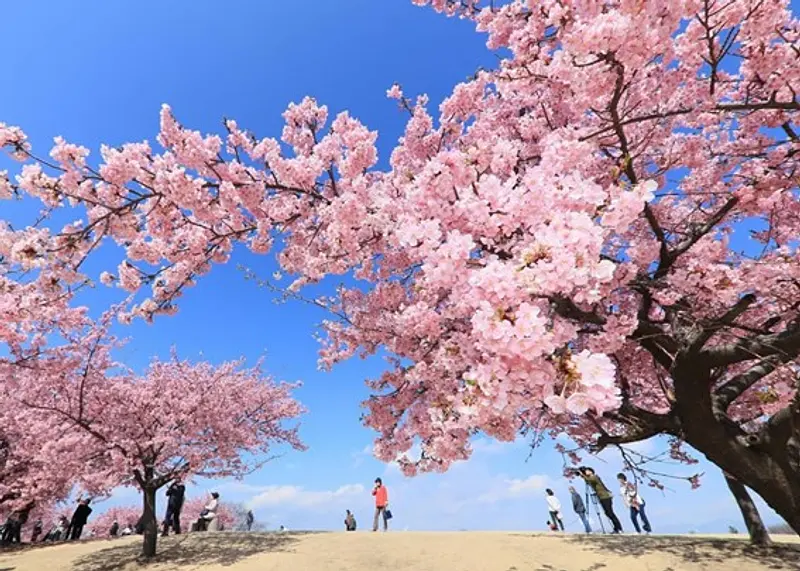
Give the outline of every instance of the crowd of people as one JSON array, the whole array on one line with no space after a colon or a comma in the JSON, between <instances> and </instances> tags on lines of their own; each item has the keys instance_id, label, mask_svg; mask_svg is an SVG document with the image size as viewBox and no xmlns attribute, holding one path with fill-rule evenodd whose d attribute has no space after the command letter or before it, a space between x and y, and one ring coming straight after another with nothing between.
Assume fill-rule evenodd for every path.
<instances>
[{"instance_id":1,"label":"crowd of people","mask_svg":"<svg viewBox=\"0 0 800 571\"><path fill-rule=\"evenodd\" d=\"M93 529L83 532L93 511L90 498L81 498L70 519L63 515L58 516L49 530L43 536L44 526L42 519L36 519L31 531L30 543L69 541L98 537L97 531ZM184 503L186 488L180 480L175 480L166 491L167 503L166 512L161 524L161 536L166 537L171 529L174 534L181 534L181 514ZM211 492L209 500L190 527L190 531L221 531L222 527L219 516L219 493ZM0 543L7 544L22 543L22 529L28 521L30 509L12 512L7 518L0 532ZM106 533L100 535L112 538L144 533L143 515L136 521L129 521L121 523L115 519ZM245 517L245 525L248 531L253 527L254 519L253 511L248 511Z\"/></svg>"},{"instance_id":2,"label":"crowd of people","mask_svg":"<svg viewBox=\"0 0 800 571\"><path fill-rule=\"evenodd\" d=\"M614 510L613 501L614 495L591 467L583 466L573 471L573 475L582 478L586 485L585 500L573 485L569 486L570 497L573 510L582 524L586 533L592 533L587 502L596 506L598 520L600 509L610 523L612 534L618 534L624 531L621 523ZM630 482L625 474L619 472L617 479L620 487L619 494L630 515L631 521L636 533L651 533L652 529L645 510L645 502L635 482ZM382 520L384 531L388 531L388 522L393 516L389 509L388 490L380 478L376 478L372 491L375 507L372 530L376 533ZM546 525L551 531L565 531L561 502L551 488L544 490L549 516ZM356 531L357 525L355 515L348 509L345 514L344 525L346 531Z\"/></svg>"},{"instance_id":3,"label":"crowd of people","mask_svg":"<svg viewBox=\"0 0 800 571\"><path fill-rule=\"evenodd\" d=\"M62 515L57 518L48 532L43 537L44 524L42 520L38 519L34 522L31 533L30 542L35 543L39 541L46 542L54 542L64 540L76 540L81 538L85 526L92 511L90 498L80 498L71 518ZM28 520L30 509L26 509L10 513L4 524L0 541L4 544L22 543L22 529Z\"/></svg>"},{"instance_id":4,"label":"crowd of people","mask_svg":"<svg viewBox=\"0 0 800 571\"><path fill-rule=\"evenodd\" d=\"M623 533L623 527L614 510L613 500L614 495L592 468L584 466L574 471L573 475L581 477L587 486L585 496L581 496L574 486L568 486L572 508L582 524L586 533L592 533L587 504L595 505L598 518L600 509L611 524L611 534ZM42 537L42 541L76 540L82 537L84 528L92 511L90 498L80 499L71 519L61 515L49 532ZM635 532L651 533L652 529L645 511L645 502L636 483L629 481L623 472L617 475L620 496L629 513ZM166 537L171 529L174 534L182 533L181 516L185 499L186 487L179 479L170 484L166 492L167 506L161 526L161 537ZM389 505L388 490L380 478L376 478L372 490L374 501L374 513L372 531L378 532L381 522L383 531L388 531L389 520L393 517ZM190 531L220 531L221 527L219 515L219 493L211 492L209 500L190 527ZM565 531L562 503L551 488L547 488L545 494L549 516L547 527L553 531ZM27 520L27 512L11 514L3 527L2 538L3 543L21 543L21 529ZM108 538L144 533L143 515L137 522L127 522L123 528L115 519L108 531ZM345 531L357 531L356 517L348 508L344 521ZM37 542L43 531L42 520L37 520L32 528L31 543ZM248 510L245 517L245 526L248 531L252 529L254 518L252 511ZM280 531L288 531L282 525Z\"/></svg>"},{"instance_id":5,"label":"crowd of people","mask_svg":"<svg viewBox=\"0 0 800 571\"><path fill-rule=\"evenodd\" d=\"M587 489L586 494L586 501L598 505L611 524L611 534L618 534L623 532L622 524L614 511L613 500L613 494L592 468L584 466L574 471L574 475L579 476L585 481ZM637 533L651 533L652 529L645 511L645 502L641 495L637 484L628 480L625 474L621 473L616 475L620 488L620 496L629 513L634 528ZM548 528L553 531L565 531L561 503L551 488L547 488L545 493L550 518L547 522ZM573 510L583 525L586 533L592 533L586 503L573 485L569 489Z\"/></svg>"}]
</instances>

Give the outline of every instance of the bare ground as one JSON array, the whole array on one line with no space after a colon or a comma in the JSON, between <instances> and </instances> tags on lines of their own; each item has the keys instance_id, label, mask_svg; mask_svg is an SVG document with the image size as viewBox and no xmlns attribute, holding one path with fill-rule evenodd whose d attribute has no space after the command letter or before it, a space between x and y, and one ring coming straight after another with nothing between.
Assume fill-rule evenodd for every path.
<instances>
[{"instance_id":1,"label":"bare ground","mask_svg":"<svg viewBox=\"0 0 800 571\"><path fill-rule=\"evenodd\" d=\"M770 549L753 549L744 540L721 536L602 536L493 532L410 532L382 534L358 533L201 533L168 538L159 542L159 554L155 560L145 563L139 560L141 538L127 538L110 541L101 540L0 552L0 571L271 571L622 571L679 571L712 570L717 571L800 570L800 542L795 538L785 538Z\"/></svg>"}]
</instances>

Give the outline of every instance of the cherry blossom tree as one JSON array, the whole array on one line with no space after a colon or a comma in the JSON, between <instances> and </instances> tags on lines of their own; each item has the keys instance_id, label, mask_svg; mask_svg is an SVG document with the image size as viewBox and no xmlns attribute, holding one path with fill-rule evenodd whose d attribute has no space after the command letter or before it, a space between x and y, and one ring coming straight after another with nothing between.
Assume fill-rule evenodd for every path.
<instances>
[{"instance_id":1,"label":"cherry blossom tree","mask_svg":"<svg viewBox=\"0 0 800 571\"><path fill-rule=\"evenodd\" d=\"M326 323L322 364L383 350L394 358L388 371L372 382L366 423L378 431L377 455L391 461L421 440L421 457L400 462L407 473L442 469L470 455L469 439L478 432L506 441L525 429L566 431L578 444L596 449L664 434L674 436L673 457L686 460L683 441L756 492L800 533L800 404L796 374L800 340L800 266L797 254L800 207L798 199L800 27L786 0L684 0L669 3L628 0L613 2L414 0L442 12L473 19L491 47L505 50L499 66L455 87L433 118L425 97L407 98L398 85L387 92L411 116L386 171L377 170L376 134L344 112L327 125L328 109L309 98L287 108L281 140L258 138L226 120L226 136L204 135L180 126L168 106L162 110L158 149L144 142L103 149L100 166L89 166L87 149L57 139L49 160L34 156L19 128L0 128L2 142L25 163L15 181L4 184L5 194L37 197L50 209L69 203L86 205L87 220L53 234L69 260L74 250L84 255L108 236L125 249L126 260L99 279L134 293L149 285L151 294L131 307L122 320L174 312L179 296L215 263L226 263L236 242L264 254L279 235L282 270L295 276L291 291L333 275L350 275L362 283L314 301L336 315ZM34 264L46 253L29 245L35 234L18 237L17 253Z\"/></svg>"},{"instance_id":2,"label":"cherry blossom tree","mask_svg":"<svg viewBox=\"0 0 800 571\"><path fill-rule=\"evenodd\" d=\"M106 537L114 521L122 528L128 525L134 526L142 516L142 505L125 505L112 507L104 511L94 518L91 527L99 537ZM185 527L188 531L191 522L197 520L209 499L202 497L186 498L182 511L182 518L186 523ZM237 523L237 518L235 505L223 500L219 503L218 516L224 529L231 530Z\"/></svg>"},{"instance_id":3,"label":"cherry blossom tree","mask_svg":"<svg viewBox=\"0 0 800 571\"><path fill-rule=\"evenodd\" d=\"M118 522L119 532L127 526L134 527L142 516L142 504L134 505L117 506L109 508L96 516L93 515L89 528L94 530L96 537L101 538L109 537L109 533L114 522ZM95 510L100 509L96 505Z\"/></svg>"},{"instance_id":4,"label":"cherry blossom tree","mask_svg":"<svg viewBox=\"0 0 800 571\"><path fill-rule=\"evenodd\" d=\"M67 366L60 377L32 383L25 387L21 404L29 409L57 417L90 438L85 453L96 460L74 475L85 489L109 491L119 485L135 486L143 492L144 556L155 555L157 537L156 492L174 479L195 476L218 478L242 476L264 463L275 445L286 445L299 450L305 449L297 434L297 427L284 427L285 422L297 418L304 410L290 395L295 385L276 383L264 375L259 367L243 368L241 361L226 362L216 367L206 362L194 364L174 358L166 362L154 361L142 377L126 372L114 374L107 359L109 348L115 343L102 344L98 335L95 353L84 367Z\"/></svg>"},{"instance_id":5,"label":"cherry blossom tree","mask_svg":"<svg viewBox=\"0 0 800 571\"><path fill-rule=\"evenodd\" d=\"M81 472L86 465L82 461L92 464L90 459L75 451L83 448L87 441L86 436L58 419L20 407L17 400L6 396L0 400L0 512L33 513L40 506L46 506L67 498L76 483L76 474Z\"/></svg>"},{"instance_id":6,"label":"cherry blossom tree","mask_svg":"<svg viewBox=\"0 0 800 571\"><path fill-rule=\"evenodd\" d=\"M229 531L233 529L237 522L236 504L233 504L221 496L219 502L217 516L223 529ZM195 521L199 518L200 514L208 503L211 498L203 496L200 496L187 499L182 511L182 517L189 522Z\"/></svg>"}]
</instances>

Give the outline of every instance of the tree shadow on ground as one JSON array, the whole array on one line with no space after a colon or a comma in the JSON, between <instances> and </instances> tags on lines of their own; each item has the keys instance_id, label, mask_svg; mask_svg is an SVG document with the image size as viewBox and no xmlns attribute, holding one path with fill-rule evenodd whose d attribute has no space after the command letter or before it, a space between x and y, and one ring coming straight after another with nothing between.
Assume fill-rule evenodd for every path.
<instances>
[{"instance_id":1,"label":"tree shadow on ground","mask_svg":"<svg viewBox=\"0 0 800 571\"><path fill-rule=\"evenodd\" d=\"M778 544L764 548L752 546L746 541L696 537L611 535L570 536L570 541L586 549L636 558L655 553L669 554L683 561L707 565L726 562L737 559L747 563L755 563L765 569L786 570L800 570L800 546Z\"/></svg>"},{"instance_id":2,"label":"tree shadow on ground","mask_svg":"<svg viewBox=\"0 0 800 571\"><path fill-rule=\"evenodd\" d=\"M77 560L73 566L74 571L116 571L120 569L159 564L170 564L177 570L182 568L209 565L230 566L241 560L254 555L267 552L283 552L292 551L292 546L299 541L299 537L307 533L302 532L282 533L224 533L196 533L160 539L156 556L151 559L144 559L140 557L142 547L140 542L100 550Z\"/></svg>"}]
</instances>

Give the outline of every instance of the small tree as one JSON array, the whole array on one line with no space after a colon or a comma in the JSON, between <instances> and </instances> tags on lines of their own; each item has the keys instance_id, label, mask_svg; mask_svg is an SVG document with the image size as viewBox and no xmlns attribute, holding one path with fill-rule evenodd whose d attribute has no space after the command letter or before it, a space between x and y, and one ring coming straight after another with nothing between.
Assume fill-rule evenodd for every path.
<instances>
[{"instance_id":1,"label":"small tree","mask_svg":"<svg viewBox=\"0 0 800 571\"><path fill-rule=\"evenodd\" d=\"M276 383L264 376L259 367L245 369L240 361L228 362L215 367L208 363L193 364L173 358L168 362L154 361L144 375L109 374L107 352L98 342L96 352L79 375L72 367L61 377L40 390L36 400L25 402L29 407L58 416L91 437L91 454L98 458L95 471L83 473L80 477L87 487L110 489L118 485L136 485L143 493L144 557L155 555L157 538L156 492L171 481L193 475L208 477L239 477L265 462L251 455L269 454L273 446L286 444L296 449L304 448L297 435L297 428L284 428L284 421L297 418L304 410L289 394L294 385Z\"/></svg>"}]
</instances>

